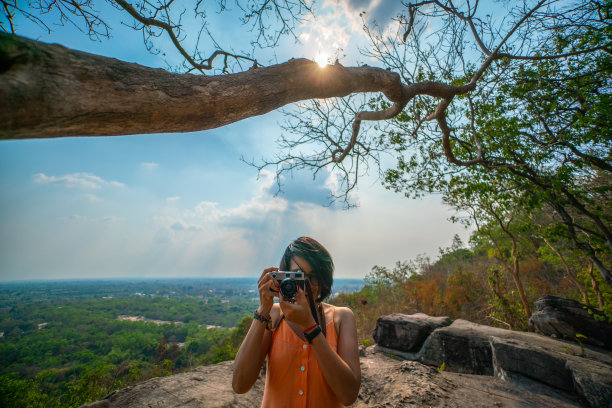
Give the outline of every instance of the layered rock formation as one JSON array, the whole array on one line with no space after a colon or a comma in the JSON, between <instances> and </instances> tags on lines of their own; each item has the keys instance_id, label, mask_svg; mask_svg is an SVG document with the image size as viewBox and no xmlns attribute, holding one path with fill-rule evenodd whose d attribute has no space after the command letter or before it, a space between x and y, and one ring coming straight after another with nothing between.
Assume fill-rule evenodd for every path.
<instances>
[{"instance_id":1,"label":"layered rock formation","mask_svg":"<svg viewBox=\"0 0 612 408\"><path fill-rule=\"evenodd\" d=\"M374 335L378 351L435 366L452 372L492 376L527 389L540 389L544 386L550 389L578 395L592 407L610 408L612 404L612 353L602 348L577 344L532 333L517 332L480 325L459 319L446 326L430 329L441 320L420 314L409 316L390 315L379 318ZM414 339L402 339L401 343L408 346L399 350L397 335L404 337L409 333L413 335ZM393 322L398 323L398 330L394 331L389 329ZM429 335L421 341L422 333L428 331ZM404 330L405 326L412 326L410 331Z\"/></svg>"},{"instance_id":2,"label":"layered rock formation","mask_svg":"<svg viewBox=\"0 0 612 408\"><path fill-rule=\"evenodd\" d=\"M612 327L601 312L572 299L550 295L546 295L535 301L535 311L529 321L530 327L537 333L564 339L573 340L577 339L586 344L612 349Z\"/></svg>"}]
</instances>

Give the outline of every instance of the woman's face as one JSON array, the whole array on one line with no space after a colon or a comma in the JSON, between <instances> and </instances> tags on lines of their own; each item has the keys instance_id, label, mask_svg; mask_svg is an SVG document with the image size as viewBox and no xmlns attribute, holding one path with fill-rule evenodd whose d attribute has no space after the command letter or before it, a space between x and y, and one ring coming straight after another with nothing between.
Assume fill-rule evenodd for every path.
<instances>
[{"instance_id":1,"label":"woman's face","mask_svg":"<svg viewBox=\"0 0 612 408\"><path fill-rule=\"evenodd\" d=\"M320 290L319 283L316 278L312 275L312 269L309 263L302 258L296 255L294 255L291 259L289 267L289 271L295 271L300 270L305 273L306 276L310 281L313 293L313 298L317 300Z\"/></svg>"}]
</instances>

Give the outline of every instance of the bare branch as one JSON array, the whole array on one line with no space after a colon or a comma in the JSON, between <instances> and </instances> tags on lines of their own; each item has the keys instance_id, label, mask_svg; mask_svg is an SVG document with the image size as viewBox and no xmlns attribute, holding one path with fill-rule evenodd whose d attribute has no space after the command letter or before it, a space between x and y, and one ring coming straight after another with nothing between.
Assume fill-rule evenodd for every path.
<instances>
[{"instance_id":1,"label":"bare branch","mask_svg":"<svg viewBox=\"0 0 612 408\"><path fill-rule=\"evenodd\" d=\"M408 100L403 101L394 103L391 107L385 110L376 112L362 111L356 114L354 119L352 136L349 145L344 150L338 149L332 152L332 160L335 162L342 162L353 149L357 141L362 120L375 121L390 119L398 115L407 104Z\"/></svg>"},{"instance_id":2,"label":"bare branch","mask_svg":"<svg viewBox=\"0 0 612 408\"><path fill-rule=\"evenodd\" d=\"M227 57L246 60L253 62L255 67L259 64L255 60L247 56L234 54L221 50L216 50L207 58L199 62L195 60L192 56L188 54L181 44L175 32L175 27L168 23L152 18L145 17L141 14L130 4L124 0L113 0L118 4L134 18L144 26L151 27L159 27L167 33L175 47L190 65L201 72L212 69L214 61L217 57L222 56L225 58L224 65L224 71L227 69ZM156 10L155 14L160 11ZM166 4L163 8L167 8Z\"/></svg>"},{"instance_id":3,"label":"bare branch","mask_svg":"<svg viewBox=\"0 0 612 408\"><path fill-rule=\"evenodd\" d=\"M60 25L71 24L80 31L88 35L90 39L99 41L102 38L109 38L110 27L101 19L98 12L93 9L93 0L41 0L29 2L27 7L20 6L18 0L2 0L2 13L7 19L11 28L10 32L14 34L18 31L14 23L14 16L18 13L50 33L51 31L48 21L35 14L36 12L43 16L56 13ZM1 31L8 32L1 23L0 26Z\"/></svg>"}]
</instances>

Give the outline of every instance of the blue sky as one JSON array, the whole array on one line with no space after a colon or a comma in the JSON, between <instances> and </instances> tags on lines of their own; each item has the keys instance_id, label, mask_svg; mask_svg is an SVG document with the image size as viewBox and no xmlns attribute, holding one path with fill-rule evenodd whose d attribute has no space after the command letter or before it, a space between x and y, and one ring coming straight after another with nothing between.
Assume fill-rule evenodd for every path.
<instances>
[{"instance_id":1,"label":"blue sky","mask_svg":"<svg viewBox=\"0 0 612 408\"><path fill-rule=\"evenodd\" d=\"M339 206L326 206L333 178L325 172L314 180L308 170L284 179L284 193L277 196L272 176L244 164L239 158L273 157L283 115L275 112L218 129L186 134L168 134L13 141L0 141L0 280L33 279L139 277L257 276L263 268L276 265L288 241L302 235L312 235L329 249L336 263L336 277L361 278L375 265L392 266L396 261L410 259L423 252L435 258L438 248L449 246L455 233L467 238L468 232L446 219L453 214L436 196L412 201L382 188L375 174L363 178L354 198L360 207L346 211ZM396 2L334 1L321 3L321 19L299 26L300 44L285 40L278 49L264 51L263 58L281 62L293 57L313 58L322 53L332 56L342 47L343 64L348 65L363 61L355 47L365 44L360 29L359 11L369 10L370 18L387 19L397 11ZM166 67L164 58L146 53L139 34L117 24L118 13L100 3L99 7L113 25L112 39L95 43L72 27L57 27L52 34L19 20L18 34L153 67ZM218 30L217 41L241 48L239 30ZM233 27L230 17L213 14L212 26ZM169 52L165 57L172 64L179 64L179 57Z\"/></svg>"}]
</instances>

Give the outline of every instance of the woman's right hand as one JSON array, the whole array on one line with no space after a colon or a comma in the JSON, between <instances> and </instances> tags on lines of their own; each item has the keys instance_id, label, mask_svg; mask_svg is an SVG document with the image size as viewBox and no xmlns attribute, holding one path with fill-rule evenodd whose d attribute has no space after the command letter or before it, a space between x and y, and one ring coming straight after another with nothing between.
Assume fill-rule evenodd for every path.
<instances>
[{"instance_id":1,"label":"woman's right hand","mask_svg":"<svg viewBox=\"0 0 612 408\"><path fill-rule=\"evenodd\" d=\"M265 316L269 316L271 310L274 303L274 297L278 296L279 290L279 286L276 280L269 275L269 272L277 271L279 269L276 267L271 267L264 270L258 281L258 288L260 300L260 307L258 311L261 314Z\"/></svg>"},{"instance_id":2,"label":"woman's right hand","mask_svg":"<svg viewBox=\"0 0 612 408\"><path fill-rule=\"evenodd\" d=\"M234 359L234 367L232 381L232 386L235 392L242 394L250 390L259 376L264 361L269 351L272 337L271 331L265 329L270 327L270 322L264 324L254 319ZM278 296L279 290L276 284L276 280L269 275L269 272L278 271L277 267L271 267L264 270L258 281L258 288L260 299L260 305L256 311L266 319L270 318L274 303L274 297Z\"/></svg>"}]
</instances>

